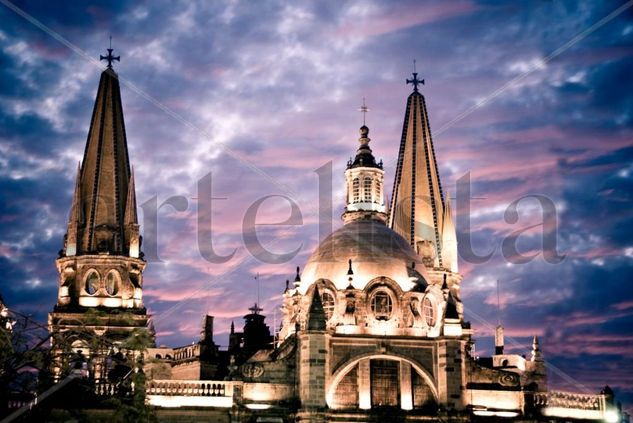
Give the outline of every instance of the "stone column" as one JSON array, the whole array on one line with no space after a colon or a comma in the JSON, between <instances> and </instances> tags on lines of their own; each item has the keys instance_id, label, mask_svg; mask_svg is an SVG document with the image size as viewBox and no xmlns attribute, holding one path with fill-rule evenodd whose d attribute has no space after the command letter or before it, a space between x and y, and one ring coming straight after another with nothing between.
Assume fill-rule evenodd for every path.
<instances>
[{"instance_id":1,"label":"stone column","mask_svg":"<svg viewBox=\"0 0 633 423\"><path fill-rule=\"evenodd\" d=\"M359 408L367 410L367 409L371 409L371 391L370 368L370 359L363 359L359 361L358 368L358 378L359 400Z\"/></svg>"},{"instance_id":2,"label":"stone column","mask_svg":"<svg viewBox=\"0 0 633 423\"><path fill-rule=\"evenodd\" d=\"M465 356L465 341L461 340L445 339L438 342L438 365L439 369L438 376L438 383L439 403L449 410L462 410L464 405L463 390L466 384L466 378L465 367L463 364Z\"/></svg>"},{"instance_id":3,"label":"stone column","mask_svg":"<svg viewBox=\"0 0 633 423\"><path fill-rule=\"evenodd\" d=\"M401 399L400 397L401 407L404 410L409 410L413 409L413 403L412 380L412 371L411 366L408 362L404 361L400 361L400 391Z\"/></svg>"}]
</instances>

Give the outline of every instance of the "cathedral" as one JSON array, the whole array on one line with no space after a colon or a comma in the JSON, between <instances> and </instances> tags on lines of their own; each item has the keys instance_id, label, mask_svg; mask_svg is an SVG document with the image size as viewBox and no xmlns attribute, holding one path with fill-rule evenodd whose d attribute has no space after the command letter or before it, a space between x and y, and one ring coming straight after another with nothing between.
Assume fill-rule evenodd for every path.
<instances>
[{"instance_id":1,"label":"cathedral","mask_svg":"<svg viewBox=\"0 0 633 423\"><path fill-rule=\"evenodd\" d=\"M283 291L283 319L278 335L268 327L258 303L251 307L240 332L232 325L228 350L221 349L213 342L213 315L202 316L200 342L178 347L156 347L151 319L143 302L145 264L136 207L134 174L129 157L119 82L111 63L115 58L108 49L108 68L101 74L82 163L78 169L65 239L56 264L59 275L58 300L48 318L55 358L53 373L57 381L63 381L70 367L86 370L81 376L92 379L97 396L115 395L129 374L143 372L147 377L144 388L126 385L132 390L145 389L145 401L160 421L263 422L520 421L626 421L607 386L601 393L576 393L551 390L547 380L547 366L536 337L524 356L504 352L503 327L497 327L495 353L490 357L476 357L470 323L464 319L456 231L449 193L442 188L425 99L417 73L406 81L413 88L406 101L397 165L389 170L373 155L369 127L361 125L355 153L339 182L347 188L341 227L321 242ZM390 203L386 201L385 173L394 172ZM122 370L117 383L112 382L118 365Z\"/></svg>"}]
</instances>

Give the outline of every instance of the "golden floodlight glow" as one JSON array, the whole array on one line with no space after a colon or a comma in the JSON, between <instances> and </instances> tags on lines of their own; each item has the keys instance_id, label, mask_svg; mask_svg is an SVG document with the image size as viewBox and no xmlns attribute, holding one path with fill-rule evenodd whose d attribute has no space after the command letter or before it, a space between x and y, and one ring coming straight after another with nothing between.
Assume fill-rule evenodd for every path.
<instances>
[{"instance_id":1,"label":"golden floodlight glow","mask_svg":"<svg viewBox=\"0 0 633 423\"><path fill-rule=\"evenodd\" d=\"M265 410L271 408L271 406L270 404L252 403L250 404L245 404L246 408L253 410Z\"/></svg>"},{"instance_id":2,"label":"golden floodlight glow","mask_svg":"<svg viewBox=\"0 0 633 423\"><path fill-rule=\"evenodd\" d=\"M614 410L607 410L605 413L605 421L609 423L617 423L620 421L620 417L618 413Z\"/></svg>"}]
</instances>

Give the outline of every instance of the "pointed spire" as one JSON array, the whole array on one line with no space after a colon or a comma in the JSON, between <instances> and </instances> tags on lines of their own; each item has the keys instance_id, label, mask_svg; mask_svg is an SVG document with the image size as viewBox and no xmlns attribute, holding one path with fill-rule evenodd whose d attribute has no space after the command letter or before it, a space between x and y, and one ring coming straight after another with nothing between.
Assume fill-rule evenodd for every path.
<instances>
[{"instance_id":1,"label":"pointed spire","mask_svg":"<svg viewBox=\"0 0 633 423\"><path fill-rule=\"evenodd\" d=\"M126 229L126 224L137 224L135 205L128 207L128 203L135 203L134 184L130 183L131 175L119 82L116 73L110 69L106 69L101 75L82 163L78 200L80 204L80 209L85 213L78 231L77 254L93 254L97 252L107 252L111 254L125 255L129 253L127 247L130 243L130 236L135 236L134 232ZM110 63L117 58L113 56L108 59Z\"/></svg>"},{"instance_id":2,"label":"pointed spire","mask_svg":"<svg viewBox=\"0 0 633 423\"><path fill-rule=\"evenodd\" d=\"M326 329L326 318L321 299L320 294L316 285L313 294L312 299L308 314L307 330L315 330L320 331Z\"/></svg>"},{"instance_id":3,"label":"pointed spire","mask_svg":"<svg viewBox=\"0 0 633 423\"><path fill-rule=\"evenodd\" d=\"M289 283L290 285L289 279L286 279L285 284L284 294L288 292L289 290Z\"/></svg>"},{"instance_id":4,"label":"pointed spire","mask_svg":"<svg viewBox=\"0 0 633 423\"><path fill-rule=\"evenodd\" d=\"M456 302L452 294L452 293L449 292L446 305L445 318L446 319L459 319L459 311L458 313Z\"/></svg>"},{"instance_id":5,"label":"pointed spire","mask_svg":"<svg viewBox=\"0 0 633 423\"><path fill-rule=\"evenodd\" d=\"M542 358L538 337L536 334L533 338L532 347L531 361L535 362L538 361L543 361Z\"/></svg>"},{"instance_id":6,"label":"pointed spire","mask_svg":"<svg viewBox=\"0 0 633 423\"><path fill-rule=\"evenodd\" d=\"M294 282L295 287L299 287L301 283L300 272L300 268L298 265L296 268L296 276Z\"/></svg>"},{"instance_id":7,"label":"pointed spire","mask_svg":"<svg viewBox=\"0 0 633 423\"><path fill-rule=\"evenodd\" d=\"M80 192L81 170L80 163L78 163L76 179L71 208L69 215L65 253L66 256L73 256L77 254L77 245L79 236L78 231L82 221L82 216Z\"/></svg>"},{"instance_id":8,"label":"pointed spire","mask_svg":"<svg viewBox=\"0 0 633 423\"><path fill-rule=\"evenodd\" d=\"M124 222L126 225L133 224L138 224L137 211L137 207L135 191L134 171L132 167L128 188L125 210Z\"/></svg>"},{"instance_id":9,"label":"pointed spire","mask_svg":"<svg viewBox=\"0 0 633 423\"><path fill-rule=\"evenodd\" d=\"M454 273L458 273L458 255L456 230L453 218L450 198L450 194L447 192L444 203L444 212L442 222L442 240L441 249L443 261L443 267Z\"/></svg>"},{"instance_id":10,"label":"pointed spire","mask_svg":"<svg viewBox=\"0 0 633 423\"><path fill-rule=\"evenodd\" d=\"M231 321L230 330L230 334L234 334L235 332L235 330L234 321Z\"/></svg>"},{"instance_id":11,"label":"pointed spire","mask_svg":"<svg viewBox=\"0 0 633 423\"><path fill-rule=\"evenodd\" d=\"M81 169L81 165L78 161L77 167L77 171L74 192L72 201L71 212L69 217L69 221L80 223L82 222L82 214L80 196Z\"/></svg>"},{"instance_id":12,"label":"pointed spire","mask_svg":"<svg viewBox=\"0 0 633 423\"><path fill-rule=\"evenodd\" d=\"M443 196L424 96L415 89L408 97L395 176L389 218L389 226L407 240L414 249L432 257L432 266L443 267L443 252L441 247L444 212ZM416 79L418 74L414 72L414 79L409 81L416 87L421 81Z\"/></svg>"}]
</instances>

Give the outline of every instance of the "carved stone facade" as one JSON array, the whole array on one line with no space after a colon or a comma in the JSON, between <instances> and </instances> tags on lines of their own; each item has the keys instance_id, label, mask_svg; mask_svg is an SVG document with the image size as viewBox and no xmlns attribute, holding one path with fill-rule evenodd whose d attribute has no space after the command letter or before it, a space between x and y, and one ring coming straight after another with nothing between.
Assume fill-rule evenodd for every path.
<instances>
[{"instance_id":1,"label":"carved stone facade","mask_svg":"<svg viewBox=\"0 0 633 423\"><path fill-rule=\"evenodd\" d=\"M474 358L471 325L465 321L460 291L462 275L458 274L456 237L449 197L442 192L424 97L417 91L419 81L414 73L414 90L407 102L391 208L385 209L383 164L376 161L369 146L369 127L362 125L356 157L349 161L345 174L347 193L342 226L324 240L297 274L293 286L287 281L282 303L283 323L277 336L272 335L257 304L250 309L243 332L231 328L229 349L223 352L213 341L213 316L204 316L200 342L176 348L162 347L146 349L147 402L156 408L159 417L171 421L203 420L241 422L292 422L447 421L460 422L504 418L520 421L585 418L606 419L613 410L613 394L605 390L600 396L550 392L538 339L534 338L531 359L504 353L502 328L498 329L494 357ZM108 373L106 354L122 355L117 349L133 333L150 330L142 296L144 263L137 219L133 176L129 164L117 76L110 67L102 74L84 159L78 173L64 247L58 260L59 292L57 303L49 318L55 352L70 348L92 362L91 377L104 380Z\"/></svg>"}]
</instances>

